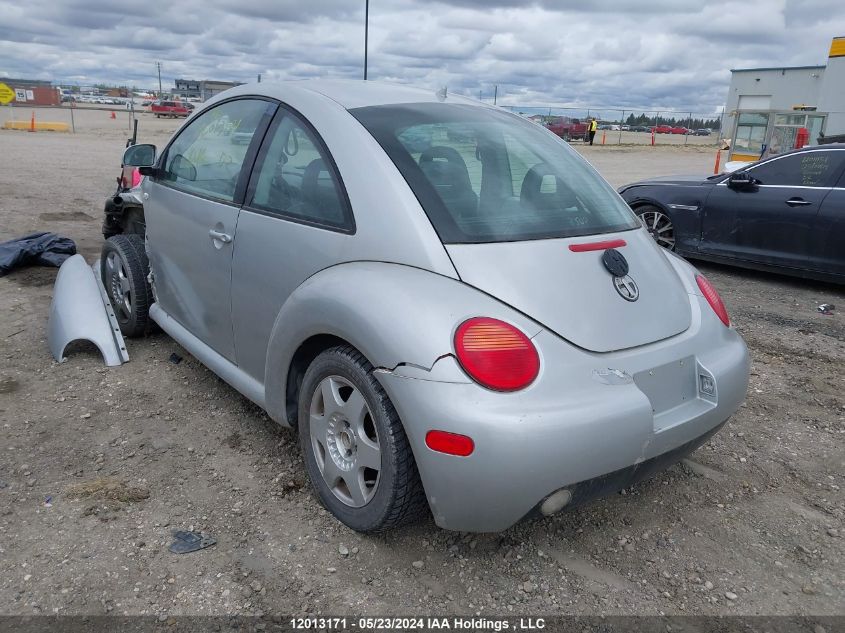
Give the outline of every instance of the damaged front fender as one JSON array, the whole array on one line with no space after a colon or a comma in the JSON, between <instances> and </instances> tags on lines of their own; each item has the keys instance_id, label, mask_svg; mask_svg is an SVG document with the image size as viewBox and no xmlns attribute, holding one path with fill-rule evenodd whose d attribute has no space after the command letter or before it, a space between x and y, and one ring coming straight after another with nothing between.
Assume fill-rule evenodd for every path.
<instances>
[{"instance_id":1,"label":"damaged front fender","mask_svg":"<svg viewBox=\"0 0 845 633\"><path fill-rule=\"evenodd\" d=\"M84 340L92 342L101 353L107 366L117 366L129 360L128 353L113 310L99 276L99 260L90 268L82 256L78 254L67 259L60 268L55 283L48 325L48 342L51 353L58 362L63 362L65 349L73 341Z\"/></svg>"}]
</instances>

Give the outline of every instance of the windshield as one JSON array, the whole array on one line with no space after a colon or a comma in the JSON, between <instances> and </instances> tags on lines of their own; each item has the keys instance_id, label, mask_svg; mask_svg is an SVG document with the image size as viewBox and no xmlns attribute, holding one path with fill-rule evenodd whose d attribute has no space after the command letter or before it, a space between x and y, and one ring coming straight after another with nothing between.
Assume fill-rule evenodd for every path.
<instances>
[{"instance_id":1,"label":"windshield","mask_svg":"<svg viewBox=\"0 0 845 633\"><path fill-rule=\"evenodd\" d=\"M350 110L351 114L373 135L398 168L418 199L444 243L483 243L580 236L634 229L640 226L635 216L609 185L567 144L543 128L517 116L489 108L467 105L428 103L364 107Z\"/></svg>"}]
</instances>

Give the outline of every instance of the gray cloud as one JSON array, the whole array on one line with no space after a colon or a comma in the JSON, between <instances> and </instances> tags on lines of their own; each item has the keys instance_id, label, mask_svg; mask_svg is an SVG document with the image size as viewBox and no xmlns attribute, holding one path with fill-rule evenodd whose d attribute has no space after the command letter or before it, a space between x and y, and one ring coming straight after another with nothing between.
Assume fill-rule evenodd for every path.
<instances>
[{"instance_id":1,"label":"gray cloud","mask_svg":"<svg viewBox=\"0 0 845 633\"><path fill-rule=\"evenodd\" d=\"M497 84L500 103L518 105L553 105L690 110L709 114L724 104L731 68L824 63L831 36L845 34L845 17L840 0L539 0L372 0L370 9L370 77L414 84L435 89L448 84L450 92L490 98ZM0 0L0 76L39 78L86 84L103 81L145 88L158 86L154 61L161 61L164 82L170 86L175 76L252 81L259 72L266 79L295 79L315 76L361 77L364 0L181 0L177 3L163 0L39 0Z\"/></svg>"}]
</instances>

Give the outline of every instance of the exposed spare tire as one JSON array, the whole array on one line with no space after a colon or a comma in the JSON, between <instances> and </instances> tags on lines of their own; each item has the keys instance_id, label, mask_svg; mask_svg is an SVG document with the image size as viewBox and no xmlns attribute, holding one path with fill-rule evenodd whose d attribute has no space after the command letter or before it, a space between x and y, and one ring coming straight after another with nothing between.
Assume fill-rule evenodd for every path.
<instances>
[{"instance_id":1,"label":"exposed spare tire","mask_svg":"<svg viewBox=\"0 0 845 633\"><path fill-rule=\"evenodd\" d=\"M122 333L128 337L143 336L147 331L150 323L148 310L152 302L152 291L147 280L149 265L142 236L134 234L113 235L105 241L101 253L101 277Z\"/></svg>"}]
</instances>

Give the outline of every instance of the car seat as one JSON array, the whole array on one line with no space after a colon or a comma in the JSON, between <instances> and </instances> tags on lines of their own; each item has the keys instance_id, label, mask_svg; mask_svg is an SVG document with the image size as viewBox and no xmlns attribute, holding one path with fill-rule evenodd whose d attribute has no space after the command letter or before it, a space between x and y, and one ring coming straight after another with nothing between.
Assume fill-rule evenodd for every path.
<instances>
[{"instance_id":1,"label":"car seat","mask_svg":"<svg viewBox=\"0 0 845 633\"><path fill-rule=\"evenodd\" d=\"M466 217L476 213L478 206L478 195L473 191L466 163L458 152L453 148L445 146L432 146L421 153L419 160L419 166L450 212L457 217Z\"/></svg>"},{"instance_id":2,"label":"car seat","mask_svg":"<svg viewBox=\"0 0 845 633\"><path fill-rule=\"evenodd\" d=\"M529 169L523 180L520 193L520 202L524 208L530 208L540 212L547 212L560 211L577 205L577 201L573 191L563 181L551 166L545 163L540 163ZM555 186L553 191L543 191L543 183L547 176L553 176Z\"/></svg>"}]
</instances>

